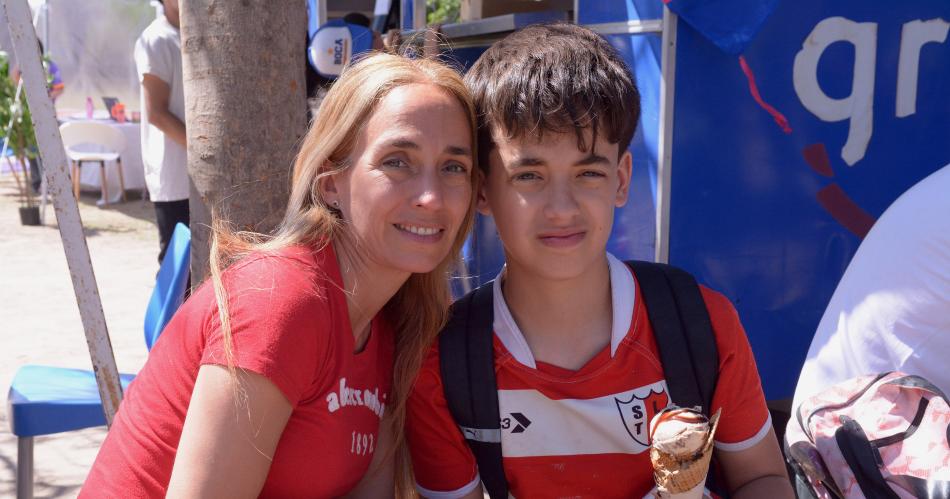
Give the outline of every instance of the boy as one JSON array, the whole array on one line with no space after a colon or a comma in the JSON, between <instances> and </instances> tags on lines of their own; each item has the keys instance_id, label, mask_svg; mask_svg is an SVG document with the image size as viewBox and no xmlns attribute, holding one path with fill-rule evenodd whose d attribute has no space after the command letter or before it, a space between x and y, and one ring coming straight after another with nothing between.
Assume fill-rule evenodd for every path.
<instances>
[{"instance_id":1,"label":"boy","mask_svg":"<svg viewBox=\"0 0 950 499\"><path fill-rule=\"evenodd\" d=\"M479 156L486 179L478 200L479 211L493 217L505 249L507 266L493 283L494 366L502 421L501 440L504 473L510 493L516 497L643 497L654 485L645 429L654 411L670 402L654 334L631 269L605 251L616 208L626 204L631 173L629 146L639 115L639 95L628 68L607 41L581 26L559 24L527 27L494 44L473 66L465 79L472 89L479 116ZM719 374L711 410L723 409L715 442L719 461L732 498L793 497L765 403L751 351L734 309L721 294L702 288L719 353ZM408 404L407 432L418 491L425 497L481 498L482 490L477 463L447 406L436 348L425 362ZM635 422L618 410L632 395L652 406Z\"/></svg>"}]
</instances>

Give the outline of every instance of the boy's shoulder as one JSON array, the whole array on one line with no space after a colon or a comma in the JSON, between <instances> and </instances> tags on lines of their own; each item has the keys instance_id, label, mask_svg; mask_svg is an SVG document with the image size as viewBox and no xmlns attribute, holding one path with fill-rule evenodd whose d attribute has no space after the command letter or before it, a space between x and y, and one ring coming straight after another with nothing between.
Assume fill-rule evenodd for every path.
<instances>
[{"instance_id":1,"label":"boy's shoulder","mask_svg":"<svg viewBox=\"0 0 950 499\"><path fill-rule=\"evenodd\" d=\"M699 283L699 288L709 311L710 315L717 314L736 315L736 311L731 301L721 292Z\"/></svg>"},{"instance_id":2,"label":"boy's shoulder","mask_svg":"<svg viewBox=\"0 0 950 499\"><path fill-rule=\"evenodd\" d=\"M745 332L743 328L737 311L731 300L722 293L712 289L704 285L699 285L710 319L712 326L713 332L717 340L717 344L722 344L725 342L734 343L737 339L739 335L744 336Z\"/></svg>"}]
</instances>

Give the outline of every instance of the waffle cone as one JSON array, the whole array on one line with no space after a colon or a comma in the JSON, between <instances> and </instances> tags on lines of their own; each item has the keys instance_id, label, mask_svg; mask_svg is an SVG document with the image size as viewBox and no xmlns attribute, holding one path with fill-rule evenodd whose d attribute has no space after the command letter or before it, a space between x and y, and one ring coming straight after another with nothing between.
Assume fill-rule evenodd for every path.
<instances>
[{"instance_id":1,"label":"waffle cone","mask_svg":"<svg viewBox=\"0 0 950 499\"><path fill-rule=\"evenodd\" d=\"M713 444L715 431L718 425L719 411L710 419L710 429L703 446L696 452L678 455L668 454L651 447L650 452L651 459L654 469L654 478L661 497L669 497L668 494L682 494L693 490L705 481L713 452ZM701 498L702 489L700 488L700 494Z\"/></svg>"},{"instance_id":2,"label":"waffle cone","mask_svg":"<svg viewBox=\"0 0 950 499\"><path fill-rule=\"evenodd\" d=\"M688 456L686 459L668 455L651 448L651 456L654 466L654 475L655 481L660 491L674 494L683 493L692 489L705 481L707 475L712 454L712 448L704 448L704 452L698 456L694 455Z\"/></svg>"}]
</instances>

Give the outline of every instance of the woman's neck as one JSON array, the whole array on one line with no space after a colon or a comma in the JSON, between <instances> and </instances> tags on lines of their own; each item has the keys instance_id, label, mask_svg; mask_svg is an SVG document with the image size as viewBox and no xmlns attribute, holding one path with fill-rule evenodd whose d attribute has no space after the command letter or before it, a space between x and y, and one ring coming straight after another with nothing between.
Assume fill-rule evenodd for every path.
<instances>
[{"instance_id":1,"label":"woman's neck","mask_svg":"<svg viewBox=\"0 0 950 499\"><path fill-rule=\"evenodd\" d=\"M369 335L371 321L409 278L410 273L384 267L358 254L351 245L335 241L333 244L342 277L348 312L357 351L361 351Z\"/></svg>"}]
</instances>

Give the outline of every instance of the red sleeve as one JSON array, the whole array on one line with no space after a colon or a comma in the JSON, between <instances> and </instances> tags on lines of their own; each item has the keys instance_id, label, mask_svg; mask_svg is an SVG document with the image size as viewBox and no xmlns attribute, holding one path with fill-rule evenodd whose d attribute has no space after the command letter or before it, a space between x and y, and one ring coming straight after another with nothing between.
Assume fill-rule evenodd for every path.
<instances>
[{"instance_id":1,"label":"red sleeve","mask_svg":"<svg viewBox=\"0 0 950 499\"><path fill-rule=\"evenodd\" d=\"M261 256L227 270L224 276L228 297L234 366L262 375L275 384L294 407L318 380L318 369L328 366L333 325L338 323L324 287L314 285L312 269L304 269L299 262L278 256ZM209 323L209 329L200 364L227 365L218 313L215 305Z\"/></svg>"},{"instance_id":2,"label":"red sleeve","mask_svg":"<svg viewBox=\"0 0 950 499\"><path fill-rule=\"evenodd\" d=\"M406 431L417 486L425 491L438 492L454 492L470 486L477 479L477 466L474 458L447 406L440 374L437 345L431 349L418 376L407 404Z\"/></svg>"},{"instance_id":3,"label":"red sleeve","mask_svg":"<svg viewBox=\"0 0 950 499\"><path fill-rule=\"evenodd\" d=\"M720 420L715 439L717 448L726 451L740 451L751 447L760 441L767 433L771 423L760 379L751 348L736 311L728 299L719 293L703 287L702 289L716 337L720 365L718 381L712 404L713 410L722 409Z\"/></svg>"}]
</instances>

